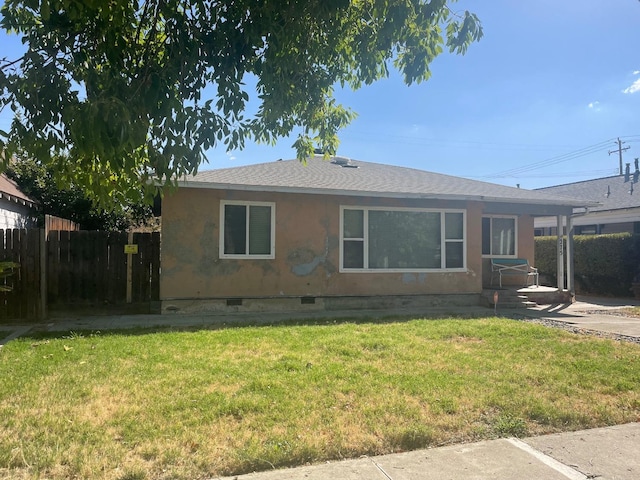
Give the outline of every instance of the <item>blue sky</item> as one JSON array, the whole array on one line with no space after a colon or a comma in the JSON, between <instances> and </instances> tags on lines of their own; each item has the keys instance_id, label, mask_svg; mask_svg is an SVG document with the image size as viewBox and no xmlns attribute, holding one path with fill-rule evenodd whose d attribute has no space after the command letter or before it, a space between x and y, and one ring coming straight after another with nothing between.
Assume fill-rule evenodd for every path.
<instances>
[{"instance_id":1,"label":"blue sky","mask_svg":"<svg viewBox=\"0 0 640 480\"><path fill-rule=\"evenodd\" d=\"M344 91L336 92L337 99L358 113L358 118L341 133L340 155L360 160L392 164L526 188L535 188L618 174L618 154L607 154L618 147L615 141L619 136L628 149L623 154L625 164L640 156L640 3L636 0L483 0L463 0L452 5L455 11L471 10L481 18L485 38L471 46L465 56L443 54L432 64L432 78L424 83L407 87L398 74L356 92ZM225 152L223 148L208 151L209 163L202 166L200 170L258 163L295 157L292 138L284 138L275 146L248 144L243 151ZM9 56L19 48L19 39L0 33L0 56ZM6 108L0 115L0 129L8 129L11 113Z\"/></svg>"}]
</instances>

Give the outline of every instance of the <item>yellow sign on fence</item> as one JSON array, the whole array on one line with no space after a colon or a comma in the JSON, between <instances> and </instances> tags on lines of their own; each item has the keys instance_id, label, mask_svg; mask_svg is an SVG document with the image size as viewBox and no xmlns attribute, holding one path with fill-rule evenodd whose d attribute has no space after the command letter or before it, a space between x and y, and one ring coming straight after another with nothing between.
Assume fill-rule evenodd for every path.
<instances>
[{"instance_id":1,"label":"yellow sign on fence","mask_svg":"<svg viewBox=\"0 0 640 480\"><path fill-rule=\"evenodd\" d=\"M127 244L125 245L124 246L124 253L127 254L138 254L138 245L136 244Z\"/></svg>"}]
</instances>

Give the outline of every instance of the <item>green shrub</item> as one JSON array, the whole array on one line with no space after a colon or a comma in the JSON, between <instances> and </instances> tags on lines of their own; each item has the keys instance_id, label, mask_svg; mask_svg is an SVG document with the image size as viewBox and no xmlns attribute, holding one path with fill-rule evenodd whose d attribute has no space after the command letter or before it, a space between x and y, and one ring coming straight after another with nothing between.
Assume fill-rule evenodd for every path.
<instances>
[{"instance_id":1,"label":"green shrub","mask_svg":"<svg viewBox=\"0 0 640 480\"><path fill-rule=\"evenodd\" d=\"M589 293L607 295L630 296L630 288L635 276L640 275L640 236L627 233L619 234L595 235L579 235L574 237L574 263L576 286L577 293ZM556 251L557 237L536 237L535 242L535 263L540 273L552 279L556 278L557 268ZM564 246L566 252L566 241Z\"/></svg>"},{"instance_id":2,"label":"green shrub","mask_svg":"<svg viewBox=\"0 0 640 480\"><path fill-rule=\"evenodd\" d=\"M557 262L556 257L557 251L556 247L557 243L557 236L544 236L542 237L535 237L535 266L538 270L540 274L551 278L555 281L556 275Z\"/></svg>"}]
</instances>

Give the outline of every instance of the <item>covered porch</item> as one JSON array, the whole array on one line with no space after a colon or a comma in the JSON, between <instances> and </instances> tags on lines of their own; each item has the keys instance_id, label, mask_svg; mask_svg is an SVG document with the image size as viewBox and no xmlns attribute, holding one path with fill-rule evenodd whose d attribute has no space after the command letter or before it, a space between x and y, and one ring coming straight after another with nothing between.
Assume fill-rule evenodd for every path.
<instances>
[{"instance_id":1,"label":"covered porch","mask_svg":"<svg viewBox=\"0 0 640 480\"><path fill-rule=\"evenodd\" d=\"M520 247L508 252L504 252L503 256L486 255L483 246L483 297L488 298L493 306L493 296L497 291L499 298L525 296L539 303L548 303L571 302L575 297L573 205L507 205L499 203L486 203L482 216L514 215L516 209L518 231L516 237ZM544 278L540 277L536 269L535 249L533 232L526 223L519 221L524 218L532 219L536 217L550 217L555 219L559 234L556 245L556 285L545 284ZM501 278L497 283L492 266L501 260L504 268L520 270L514 263L525 262L531 267L529 275L513 275L513 278Z\"/></svg>"}]
</instances>

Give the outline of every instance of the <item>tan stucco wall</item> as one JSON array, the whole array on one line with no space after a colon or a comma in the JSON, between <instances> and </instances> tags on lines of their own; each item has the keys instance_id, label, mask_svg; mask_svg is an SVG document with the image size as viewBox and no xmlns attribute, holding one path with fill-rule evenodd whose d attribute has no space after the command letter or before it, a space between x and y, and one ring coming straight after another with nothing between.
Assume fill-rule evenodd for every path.
<instances>
[{"instance_id":1,"label":"tan stucco wall","mask_svg":"<svg viewBox=\"0 0 640 480\"><path fill-rule=\"evenodd\" d=\"M441 201L406 201L318 195L284 194L181 188L163 199L161 299L165 300L246 297L439 294L446 293L480 293L482 288L481 229L482 204L471 202L446 203ZM467 210L467 271L446 273L339 273L339 227L340 205L440 208L463 208ZM276 225L275 260L219 259L219 207L221 199L232 200L276 202ZM518 248L533 250L533 221L530 221L531 240Z\"/></svg>"},{"instance_id":2,"label":"tan stucco wall","mask_svg":"<svg viewBox=\"0 0 640 480\"><path fill-rule=\"evenodd\" d=\"M535 266L535 261L534 254L535 250L534 231L534 217L530 215L522 215L518 217L518 257L528 259L531 265Z\"/></svg>"}]
</instances>

